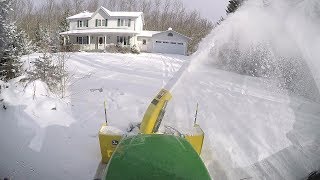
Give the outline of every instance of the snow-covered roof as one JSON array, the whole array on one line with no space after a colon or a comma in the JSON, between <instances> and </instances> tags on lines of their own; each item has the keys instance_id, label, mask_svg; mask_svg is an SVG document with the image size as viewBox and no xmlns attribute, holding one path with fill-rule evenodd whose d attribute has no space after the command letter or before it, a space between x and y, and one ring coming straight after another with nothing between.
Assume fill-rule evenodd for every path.
<instances>
[{"instance_id":1,"label":"snow-covered roof","mask_svg":"<svg viewBox=\"0 0 320 180\"><path fill-rule=\"evenodd\" d=\"M136 36L143 37L151 37L155 34L163 32L161 31L141 31L141 33L140 33Z\"/></svg>"},{"instance_id":2,"label":"snow-covered roof","mask_svg":"<svg viewBox=\"0 0 320 180\"><path fill-rule=\"evenodd\" d=\"M81 19L90 18L96 14L100 9L104 11L104 12L110 16L117 17L140 17L138 16L143 15L143 12L137 12L119 11L111 11L102 6L99 8L93 13L86 11L80 13L69 17L66 19Z\"/></svg>"},{"instance_id":3,"label":"snow-covered roof","mask_svg":"<svg viewBox=\"0 0 320 180\"><path fill-rule=\"evenodd\" d=\"M83 11L85 12L82 12L78 14L68 17L67 19L80 19L91 18L91 17L93 13L87 11Z\"/></svg>"},{"instance_id":4,"label":"snow-covered roof","mask_svg":"<svg viewBox=\"0 0 320 180\"><path fill-rule=\"evenodd\" d=\"M161 33L165 33L172 32L177 34L187 39L188 40L189 40L193 39L180 33L176 31L175 31L170 27L169 26L168 30L155 34L153 35L157 35Z\"/></svg>"},{"instance_id":5,"label":"snow-covered roof","mask_svg":"<svg viewBox=\"0 0 320 180\"><path fill-rule=\"evenodd\" d=\"M144 13L142 12L137 12L121 11L111 11L102 6L100 8L104 11L110 16L123 17L138 17Z\"/></svg>"},{"instance_id":6,"label":"snow-covered roof","mask_svg":"<svg viewBox=\"0 0 320 180\"><path fill-rule=\"evenodd\" d=\"M60 33L60 35L69 35L86 34L98 34L115 33L125 33L136 34L140 33L138 31L123 29L83 29L81 30L73 30Z\"/></svg>"}]
</instances>

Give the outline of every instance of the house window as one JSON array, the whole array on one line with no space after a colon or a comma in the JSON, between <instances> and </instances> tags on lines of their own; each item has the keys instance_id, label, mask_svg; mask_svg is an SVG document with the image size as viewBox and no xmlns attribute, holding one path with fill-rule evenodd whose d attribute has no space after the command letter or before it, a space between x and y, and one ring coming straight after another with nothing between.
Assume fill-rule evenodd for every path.
<instances>
[{"instance_id":1,"label":"house window","mask_svg":"<svg viewBox=\"0 0 320 180\"><path fill-rule=\"evenodd\" d=\"M176 44L176 42L171 42L171 44Z\"/></svg>"},{"instance_id":2,"label":"house window","mask_svg":"<svg viewBox=\"0 0 320 180\"><path fill-rule=\"evenodd\" d=\"M77 27L82 27L82 21L78 20L77 25Z\"/></svg>"},{"instance_id":3,"label":"house window","mask_svg":"<svg viewBox=\"0 0 320 180\"><path fill-rule=\"evenodd\" d=\"M83 20L85 21L81 20L78 20L77 23L77 27L88 27L88 20Z\"/></svg>"},{"instance_id":4,"label":"house window","mask_svg":"<svg viewBox=\"0 0 320 180\"><path fill-rule=\"evenodd\" d=\"M108 19L96 19L96 27L108 26Z\"/></svg>"},{"instance_id":5,"label":"house window","mask_svg":"<svg viewBox=\"0 0 320 180\"><path fill-rule=\"evenodd\" d=\"M124 40L123 36L117 36L117 43L120 44L118 43L122 44L123 42L123 38Z\"/></svg>"},{"instance_id":6,"label":"house window","mask_svg":"<svg viewBox=\"0 0 320 180\"><path fill-rule=\"evenodd\" d=\"M125 36L117 36L117 43L120 44L126 45L130 45L130 38L132 37L128 36L127 37Z\"/></svg>"},{"instance_id":7,"label":"house window","mask_svg":"<svg viewBox=\"0 0 320 180\"><path fill-rule=\"evenodd\" d=\"M146 45L146 39L143 39L143 45Z\"/></svg>"},{"instance_id":8,"label":"house window","mask_svg":"<svg viewBox=\"0 0 320 180\"><path fill-rule=\"evenodd\" d=\"M173 33L168 33L168 36L173 37Z\"/></svg>"},{"instance_id":9,"label":"house window","mask_svg":"<svg viewBox=\"0 0 320 180\"><path fill-rule=\"evenodd\" d=\"M169 42L164 41L163 43L168 44Z\"/></svg>"},{"instance_id":10,"label":"house window","mask_svg":"<svg viewBox=\"0 0 320 180\"><path fill-rule=\"evenodd\" d=\"M183 45L183 43L178 43L179 45Z\"/></svg>"},{"instance_id":11,"label":"house window","mask_svg":"<svg viewBox=\"0 0 320 180\"><path fill-rule=\"evenodd\" d=\"M96 27L101 26L101 22L102 24L101 20L102 19L96 19Z\"/></svg>"},{"instance_id":12,"label":"house window","mask_svg":"<svg viewBox=\"0 0 320 180\"><path fill-rule=\"evenodd\" d=\"M76 39L77 43L78 44L88 44L88 36L83 36L85 37L77 37L77 41Z\"/></svg>"},{"instance_id":13,"label":"house window","mask_svg":"<svg viewBox=\"0 0 320 180\"><path fill-rule=\"evenodd\" d=\"M117 27L118 25L118 27L123 26L125 26L130 27L131 25L131 19L118 19Z\"/></svg>"},{"instance_id":14,"label":"house window","mask_svg":"<svg viewBox=\"0 0 320 180\"><path fill-rule=\"evenodd\" d=\"M161 41L156 41L156 43L161 43Z\"/></svg>"}]
</instances>

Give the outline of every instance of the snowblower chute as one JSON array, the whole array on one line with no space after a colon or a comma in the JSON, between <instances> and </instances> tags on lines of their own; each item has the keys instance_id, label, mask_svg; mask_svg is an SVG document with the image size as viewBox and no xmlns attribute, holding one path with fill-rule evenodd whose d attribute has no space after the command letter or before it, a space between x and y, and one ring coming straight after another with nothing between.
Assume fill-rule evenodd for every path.
<instances>
[{"instance_id":1,"label":"snowblower chute","mask_svg":"<svg viewBox=\"0 0 320 180\"><path fill-rule=\"evenodd\" d=\"M171 98L172 97L169 91L162 89L152 101L149 106L143 118L140 128L140 133L144 134L148 134L155 133L157 132L163 118L165 110L167 103Z\"/></svg>"}]
</instances>

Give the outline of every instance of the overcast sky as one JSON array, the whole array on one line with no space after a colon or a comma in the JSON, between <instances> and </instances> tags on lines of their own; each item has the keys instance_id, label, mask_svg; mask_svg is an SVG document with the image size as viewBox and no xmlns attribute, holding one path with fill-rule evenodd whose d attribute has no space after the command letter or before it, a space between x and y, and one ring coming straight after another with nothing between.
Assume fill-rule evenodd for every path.
<instances>
[{"instance_id":1,"label":"overcast sky","mask_svg":"<svg viewBox=\"0 0 320 180\"><path fill-rule=\"evenodd\" d=\"M207 18L215 22L216 21L222 16L225 16L226 13L225 10L228 3L228 0L181 0L184 2L185 6L191 9L196 9L200 11L201 15L202 16Z\"/></svg>"}]
</instances>

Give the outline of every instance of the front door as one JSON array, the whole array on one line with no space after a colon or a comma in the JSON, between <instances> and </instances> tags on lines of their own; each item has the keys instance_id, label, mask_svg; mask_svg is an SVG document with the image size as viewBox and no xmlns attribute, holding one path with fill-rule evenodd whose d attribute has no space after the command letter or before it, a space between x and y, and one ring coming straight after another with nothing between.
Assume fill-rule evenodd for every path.
<instances>
[{"instance_id":1,"label":"front door","mask_svg":"<svg viewBox=\"0 0 320 180\"><path fill-rule=\"evenodd\" d=\"M103 48L104 42L104 37L97 37L96 40L96 47L94 48L99 49Z\"/></svg>"}]
</instances>

